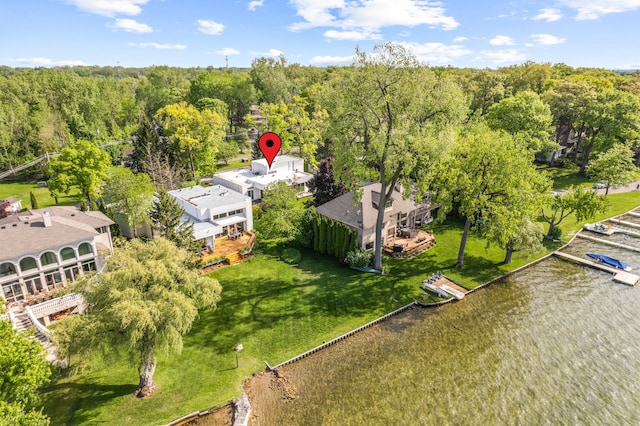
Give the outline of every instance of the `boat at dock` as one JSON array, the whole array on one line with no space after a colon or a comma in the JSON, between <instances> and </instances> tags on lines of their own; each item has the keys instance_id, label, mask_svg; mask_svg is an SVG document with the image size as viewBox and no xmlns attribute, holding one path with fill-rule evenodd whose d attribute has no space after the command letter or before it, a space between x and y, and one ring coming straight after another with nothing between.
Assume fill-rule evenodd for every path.
<instances>
[{"instance_id":1,"label":"boat at dock","mask_svg":"<svg viewBox=\"0 0 640 426\"><path fill-rule=\"evenodd\" d=\"M606 235L612 235L615 231L612 226L603 224L598 222L599 223L589 224L585 224L583 228L592 232L598 233Z\"/></svg>"},{"instance_id":2,"label":"boat at dock","mask_svg":"<svg viewBox=\"0 0 640 426\"><path fill-rule=\"evenodd\" d=\"M626 271L630 271L631 267L623 261L601 254L591 253L587 253L587 256L597 261L605 264L612 267Z\"/></svg>"}]
</instances>

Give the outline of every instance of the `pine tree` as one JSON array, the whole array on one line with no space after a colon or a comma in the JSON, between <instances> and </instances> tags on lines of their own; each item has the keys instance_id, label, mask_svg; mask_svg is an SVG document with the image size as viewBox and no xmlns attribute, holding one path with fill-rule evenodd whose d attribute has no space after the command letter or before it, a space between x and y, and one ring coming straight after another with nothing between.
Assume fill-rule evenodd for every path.
<instances>
[{"instance_id":1,"label":"pine tree","mask_svg":"<svg viewBox=\"0 0 640 426\"><path fill-rule=\"evenodd\" d=\"M199 244L194 240L193 229L193 223L189 222L181 223L180 219L184 213L184 209L165 191L160 191L152 206L150 213L149 213L153 229L162 236L175 243L178 247L189 250L194 250L198 248Z\"/></svg>"},{"instance_id":2,"label":"pine tree","mask_svg":"<svg viewBox=\"0 0 640 426\"><path fill-rule=\"evenodd\" d=\"M320 232L319 251L322 255L327 253L327 219L323 216L322 219L320 223Z\"/></svg>"},{"instance_id":3,"label":"pine tree","mask_svg":"<svg viewBox=\"0 0 640 426\"><path fill-rule=\"evenodd\" d=\"M313 221L313 229L314 233L313 242L313 249L315 252L319 252L320 230L320 222L322 218L320 215L316 215Z\"/></svg>"},{"instance_id":4,"label":"pine tree","mask_svg":"<svg viewBox=\"0 0 640 426\"><path fill-rule=\"evenodd\" d=\"M35 195L31 190L30 192L30 200L32 209L34 210L39 208L37 199Z\"/></svg>"}]
</instances>

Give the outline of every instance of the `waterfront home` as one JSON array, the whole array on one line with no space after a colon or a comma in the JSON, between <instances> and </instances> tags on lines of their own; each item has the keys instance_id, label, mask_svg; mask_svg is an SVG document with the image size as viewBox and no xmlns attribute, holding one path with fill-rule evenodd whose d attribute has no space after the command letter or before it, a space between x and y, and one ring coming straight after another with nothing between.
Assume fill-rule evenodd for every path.
<instances>
[{"instance_id":1,"label":"waterfront home","mask_svg":"<svg viewBox=\"0 0 640 426\"><path fill-rule=\"evenodd\" d=\"M216 239L225 238L229 239L240 238L245 232L253 230L252 201L250 197L227 187L219 185L215 185L207 187L197 185L191 187L178 189L168 192L185 211L181 219L183 223L188 221L194 224L194 239L202 242L202 246L214 251Z\"/></svg>"},{"instance_id":2,"label":"waterfront home","mask_svg":"<svg viewBox=\"0 0 640 426\"><path fill-rule=\"evenodd\" d=\"M44 209L30 210L0 218L0 283L4 300L9 304L38 304L57 295L55 294L79 276L89 272L98 270L102 267L99 252L112 252L113 246L109 226L114 222L98 210L85 212L74 206L55 206Z\"/></svg>"},{"instance_id":3,"label":"waterfront home","mask_svg":"<svg viewBox=\"0 0 640 426\"><path fill-rule=\"evenodd\" d=\"M358 233L358 246L367 249L373 249L375 245L375 226L379 207L378 202L380 194L381 183L375 183L364 186L361 200L354 205L354 192L349 192L316 208L317 213L345 224ZM431 213L431 204L429 200L417 202L411 197L405 199L398 184L394 190L384 209L383 235L386 242L393 242L398 236L405 237L415 237L413 230L432 220Z\"/></svg>"},{"instance_id":4,"label":"waterfront home","mask_svg":"<svg viewBox=\"0 0 640 426\"><path fill-rule=\"evenodd\" d=\"M262 199L262 192L270 185L276 182L284 182L288 185L296 188L299 196L310 195L307 184L313 177L313 175L304 171L304 159L287 155L280 155L275 158L270 168L265 159L252 160L250 169L238 169L216 173L213 177L213 183L227 187L247 196L253 201L258 201Z\"/></svg>"}]
</instances>

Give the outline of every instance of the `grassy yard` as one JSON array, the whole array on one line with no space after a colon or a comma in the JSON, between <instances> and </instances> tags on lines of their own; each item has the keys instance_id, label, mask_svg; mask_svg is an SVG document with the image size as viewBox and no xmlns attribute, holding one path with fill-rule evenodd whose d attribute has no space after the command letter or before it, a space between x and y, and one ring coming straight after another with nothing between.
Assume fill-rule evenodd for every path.
<instances>
[{"instance_id":1,"label":"grassy yard","mask_svg":"<svg viewBox=\"0 0 640 426\"><path fill-rule=\"evenodd\" d=\"M537 170L543 171L552 179L553 183L552 187L554 190L561 189L566 189L572 186L579 186L590 187L593 183L588 178L578 174L579 166L569 167L551 167L547 165L539 165Z\"/></svg>"},{"instance_id":2,"label":"grassy yard","mask_svg":"<svg viewBox=\"0 0 640 426\"><path fill-rule=\"evenodd\" d=\"M38 207L43 208L55 205L55 200L50 194L47 188L39 188L36 181L31 182L22 182L8 183L4 182L0 183L0 200L12 196L21 199L23 208L31 209L30 191L34 193L38 202ZM63 195L58 197L60 205L73 205L81 202L81 196L77 190L72 190L69 195Z\"/></svg>"},{"instance_id":3,"label":"grassy yard","mask_svg":"<svg viewBox=\"0 0 640 426\"><path fill-rule=\"evenodd\" d=\"M185 337L183 353L176 356L160 356L155 380L160 388L153 398L142 400L131 397L137 385L137 372L116 355L110 360L94 359L75 375L61 378L44 392L45 410L54 424L119 423L134 425L164 423L188 413L222 404L239 395L241 383L253 374L264 369L264 360L274 365L406 304L421 294L420 282L438 269L463 286L474 287L538 258L556 246L548 246L546 252L527 257L515 254L512 265L503 265L504 250L494 247L486 248L486 242L472 235L467 246L464 268L458 269L455 265L462 227L460 223L451 221L433 228L438 243L435 248L413 259L406 260L384 259L389 275L382 276L357 272L341 265L334 259L305 250L298 266L289 265L279 260L280 246L263 247L257 257L240 265L221 269L210 274L220 281L223 287L222 299L216 311L202 312L189 335ZM640 204L640 197L638 192L608 195L612 207L602 218L625 212ZM565 238L582 226L570 218L561 224ZM239 368L235 368L235 354L232 348L241 342L245 349L239 353Z\"/></svg>"}]
</instances>

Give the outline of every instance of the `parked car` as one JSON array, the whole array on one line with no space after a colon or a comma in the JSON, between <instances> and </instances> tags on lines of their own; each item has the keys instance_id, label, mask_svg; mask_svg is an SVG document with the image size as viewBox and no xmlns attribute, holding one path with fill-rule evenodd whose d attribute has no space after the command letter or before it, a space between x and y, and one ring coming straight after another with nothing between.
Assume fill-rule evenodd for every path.
<instances>
[{"instance_id":1,"label":"parked car","mask_svg":"<svg viewBox=\"0 0 640 426\"><path fill-rule=\"evenodd\" d=\"M608 184L608 182L604 181L602 182L598 182L593 184L593 188L596 189L602 189L607 188Z\"/></svg>"}]
</instances>

